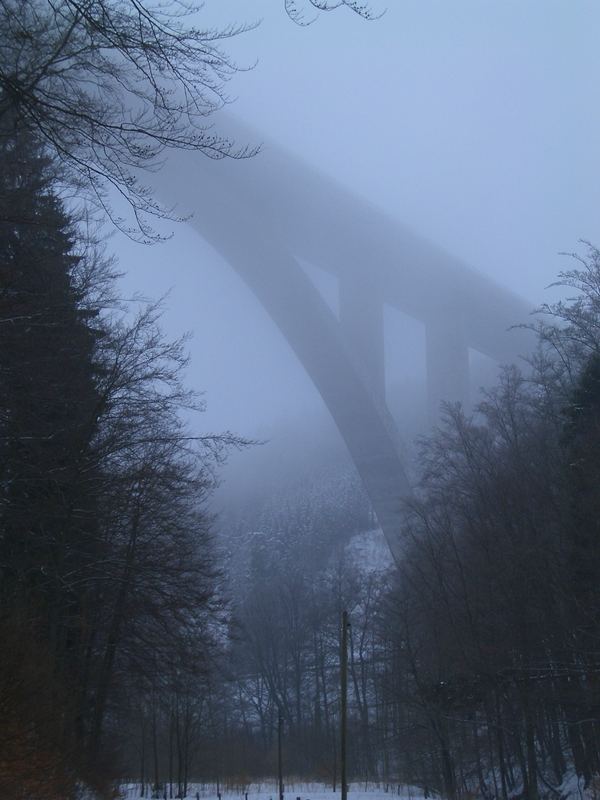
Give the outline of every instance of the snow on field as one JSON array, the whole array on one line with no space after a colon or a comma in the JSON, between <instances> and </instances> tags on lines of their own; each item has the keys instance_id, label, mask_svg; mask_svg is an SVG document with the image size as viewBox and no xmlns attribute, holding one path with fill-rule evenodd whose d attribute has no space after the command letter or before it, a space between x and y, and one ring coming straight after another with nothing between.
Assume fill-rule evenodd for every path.
<instances>
[{"instance_id":1,"label":"snow on field","mask_svg":"<svg viewBox=\"0 0 600 800\"><path fill-rule=\"evenodd\" d=\"M423 790L417 787L392 783L388 784L367 784L358 782L349 784L348 800L425 800ZM540 793L541 798L559 797L565 800L597 800L600 796L600 779L592 780L590 786L585 789L583 779L576 776L572 770L568 770L562 783L551 792L544 791L542 785ZM221 792L221 800L278 800L278 790L276 781L267 781L260 783L256 783L225 788ZM339 785L335 794L330 784L297 782L289 782L285 785L284 800L337 800L340 796ZM215 783L189 784L186 800L219 800ZM142 797L139 782L122 785L120 797L124 800L137 800ZM159 794L153 794L146 784L144 800L171 798L167 783L167 794L163 783ZM512 797L521 797L522 788L515 788ZM177 784L173 783L173 798L177 798ZM473 798L478 796L476 792L469 792L464 795ZM433 794L429 797L439 800L437 795Z\"/></svg>"},{"instance_id":2,"label":"snow on field","mask_svg":"<svg viewBox=\"0 0 600 800\"><path fill-rule=\"evenodd\" d=\"M392 784L372 784L356 783L350 784L348 794L349 800L392 800L397 797L406 800L424 800L422 790L415 787ZM340 796L339 786L335 794L330 785L315 783L290 782L285 784L284 800L332 800ZM221 791L221 800L278 800L278 791L276 782L263 782ZM191 800L218 800L215 784L199 784L189 783L187 798ZM139 784L125 784L121 790L122 800L136 800L141 797L141 788ZM153 797L152 793L146 788L145 799ZM164 785L158 797L165 798ZM177 785L173 784L173 798L177 793ZM170 797L168 784L166 798Z\"/></svg>"}]
</instances>

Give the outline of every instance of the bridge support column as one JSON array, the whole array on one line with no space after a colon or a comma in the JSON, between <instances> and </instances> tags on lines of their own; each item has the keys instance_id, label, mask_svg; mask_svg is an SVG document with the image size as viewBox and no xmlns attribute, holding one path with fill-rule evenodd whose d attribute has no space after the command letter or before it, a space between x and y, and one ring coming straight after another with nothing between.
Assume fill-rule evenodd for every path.
<instances>
[{"instance_id":1,"label":"bridge support column","mask_svg":"<svg viewBox=\"0 0 600 800\"><path fill-rule=\"evenodd\" d=\"M360 372L377 398L385 399L384 332L383 303L380 295L365 276L353 277L340 278L339 294L340 324L343 339L358 367Z\"/></svg>"},{"instance_id":2,"label":"bridge support column","mask_svg":"<svg viewBox=\"0 0 600 800\"><path fill-rule=\"evenodd\" d=\"M438 422L440 414L440 404L445 401L450 402L460 402L466 407L469 397L469 359L468 348L463 325L461 320L448 320L441 315L426 324L426 349L429 416L432 423Z\"/></svg>"}]
</instances>

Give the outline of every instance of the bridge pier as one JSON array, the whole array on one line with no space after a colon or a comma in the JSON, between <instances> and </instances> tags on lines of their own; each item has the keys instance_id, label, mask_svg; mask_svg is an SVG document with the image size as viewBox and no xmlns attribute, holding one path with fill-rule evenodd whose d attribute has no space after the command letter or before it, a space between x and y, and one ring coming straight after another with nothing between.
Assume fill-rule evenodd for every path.
<instances>
[{"instance_id":1,"label":"bridge pier","mask_svg":"<svg viewBox=\"0 0 600 800\"><path fill-rule=\"evenodd\" d=\"M380 294L365 275L359 276L341 277L339 285L339 315L342 338L358 368L360 373L378 399L385 400L384 329L383 303Z\"/></svg>"},{"instance_id":2,"label":"bridge pier","mask_svg":"<svg viewBox=\"0 0 600 800\"><path fill-rule=\"evenodd\" d=\"M441 314L426 323L426 343L428 406L430 422L436 423L440 416L440 403L445 402L459 402L466 406L469 399L469 355L467 341L462 320L449 320Z\"/></svg>"}]
</instances>

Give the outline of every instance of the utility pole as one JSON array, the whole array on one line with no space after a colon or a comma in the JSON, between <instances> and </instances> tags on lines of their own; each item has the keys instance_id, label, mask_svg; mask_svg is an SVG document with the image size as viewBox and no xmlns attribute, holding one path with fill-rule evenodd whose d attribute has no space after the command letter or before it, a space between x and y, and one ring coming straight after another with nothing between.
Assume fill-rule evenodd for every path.
<instances>
[{"instance_id":1,"label":"utility pole","mask_svg":"<svg viewBox=\"0 0 600 800\"><path fill-rule=\"evenodd\" d=\"M340 657L341 701L341 720L340 743L340 764L341 800L347 800L347 757L346 753L347 747L347 661L348 655L347 651L348 637L348 615L345 609L342 614L341 649Z\"/></svg>"},{"instance_id":2,"label":"utility pole","mask_svg":"<svg viewBox=\"0 0 600 800\"><path fill-rule=\"evenodd\" d=\"M279 800L284 800L283 772L282 765L282 724L283 726L281 708L279 708L278 713L278 776L279 796Z\"/></svg>"}]
</instances>

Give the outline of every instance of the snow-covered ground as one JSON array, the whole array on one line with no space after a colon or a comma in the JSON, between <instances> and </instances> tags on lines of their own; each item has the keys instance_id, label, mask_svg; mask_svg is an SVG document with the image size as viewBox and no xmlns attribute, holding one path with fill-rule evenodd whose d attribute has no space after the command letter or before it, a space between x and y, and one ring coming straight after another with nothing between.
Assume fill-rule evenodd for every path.
<instances>
[{"instance_id":1,"label":"snow-covered ground","mask_svg":"<svg viewBox=\"0 0 600 800\"><path fill-rule=\"evenodd\" d=\"M414 787L392 784L372 784L356 783L350 784L348 794L349 800L392 800L397 797L403 800L424 800L422 790ZM330 785L315 783L290 782L285 785L284 800L332 800L340 796L339 786L335 794ZM276 782L267 781L262 783L255 783L233 789L223 789L221 793L222 800L278 800L278 790ZM218 800L215 784L199 784L191 783L188 788L187 799L194 800L198 797L202 800ZM122 800L136 800L141 797L141 785L132 783L124 785L121 790ZM177 785L173 784L173 797L177 796ZM153 794L146 789L145 798L151 798ZM163 788L159 796L161 798L165 797ZM167 785L167 799L170 796Z\"/></svg>"},{"instance_id":2,"label":"snow-covered ground","mask_svg":"<svg viewBox=\"0 0 600 800\"><path fill-rule=\"evenodd\" d=\"M425 800L422 789L410 785L353 783L349 785L348 800ZM540 797L559 797L563 800L600 800L600 777L593 778L589 786L585 789L583 780L576 775L569 769L561 785L556 787L546 787L540 785ZM278 790L276 781L266 781L235 787L222 788L220 800L278 800ZM337 800L340 796L339 785L335 794L330 784L297 782L289 782L285 784L284 800ZM212 783L191 783L188 788L187 800L218 800L216 785ZM140 783L130 783L122 785L120 797L124 800L137 800L142 797ZM163 786L159 795L153 795L147 785L143 797L148 800L154 797L163 798L170 798L168 784L166 796ZM464 795L472 800L478 797L477 792L469 792ZM177 785L173 784L173 798L177 797ZM520 797L520 790L516 789L511 796Z\"/></svg>"}]
</instances>

